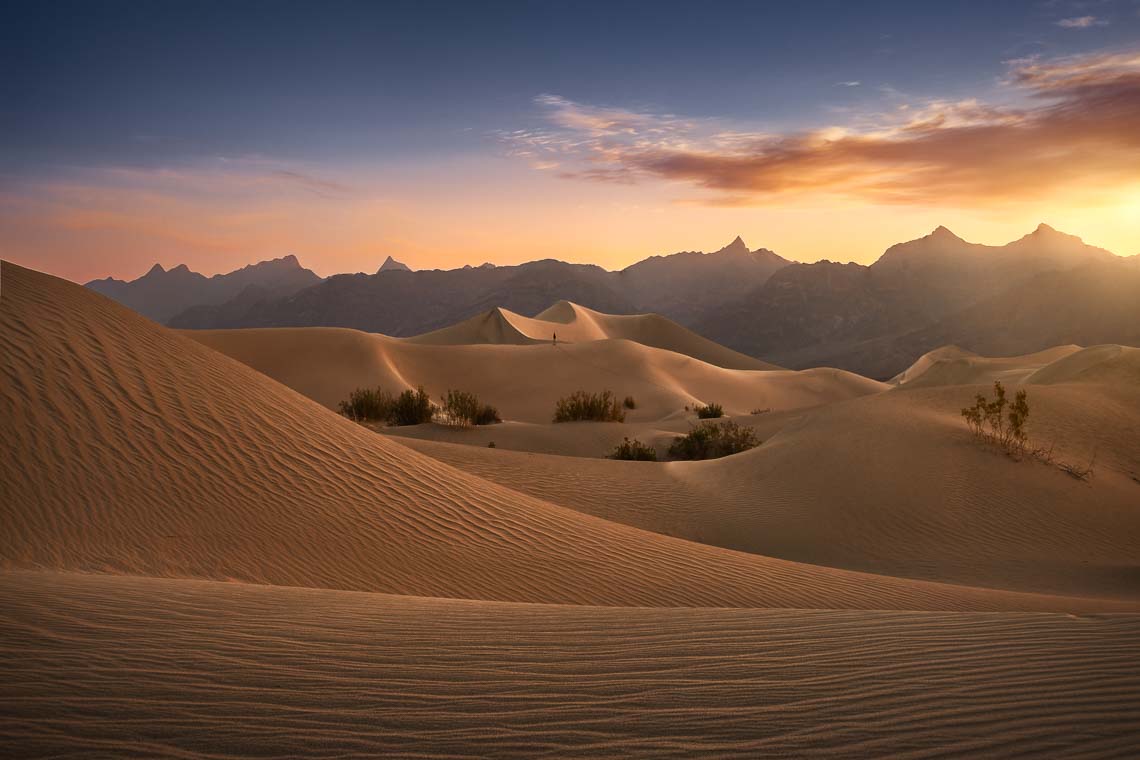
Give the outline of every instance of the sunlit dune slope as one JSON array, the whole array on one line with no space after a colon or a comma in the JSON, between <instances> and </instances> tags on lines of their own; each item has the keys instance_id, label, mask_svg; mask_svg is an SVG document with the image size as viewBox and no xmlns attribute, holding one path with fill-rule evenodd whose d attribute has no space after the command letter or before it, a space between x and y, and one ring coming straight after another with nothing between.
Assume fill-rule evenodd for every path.
<instances>
[{"instance_id":1,"label":"sunlit dune slope","mask_svg":"<svg viewBox=\"0 0 1140 760\"><path fill-rule=\"evenodd\" d=\"M451 387L474 392L483 400L496 406L506 419L537 423L550 423L557 400L577 390L613 390L619 398L632 395L638 404L630 419L655 420L679 413L683 407L718 401L731 412L746 413L755 408L794 409L879 392L889 386L841 370L767 371L724 369L684 355L620 339L553 345L446 345L420 344L339 328L278 328L183 332L186 336L237 359L332 409L356 387L381 386L395 392L422 384L435 399Z\"/></svg>"},{"instance_id":2,"label":"sunlit dune slope","mask_svg":"<svg viewBox=\"0 0 1140 760\"><path fill-rule=\"evenodd\" d=\"M29 573L0 574L0 742L26 756L271 757L676 757L999 755L1121 757L1134 751L1140 705L1140 615L1078 617L1056 614L686 609L630 609L502 604L192 581Z\"/></svg>"},{"instance_id":3,"label":"sunlit dune slope","mask_svg":"<svg viewBox=\"0 0 1140 760\"><path fill-rule=\"evenodd\" d=\"M433 460L343 419L261 374L70 283L4 263L0 309L0 439L5 455L0 461L4 509L0 514L0 558L5 568L48 568L144 575L231 579L269 584L378 591L429 596L634 606L755 606L851 608L1082 610L1128 607L1092 600L997 592L859 574L749 555L670 538L592 517L511 491Z\"/></svg>"},{"instance_id":4,"label":"sunlit dune slope","mask_svg":"<svg viewBox=\"0 0 1140 760\"><path fill-rule=\"evenodd\" d=\"M404 340L414 343L432 345L508 344L521 345L552 343L556 335L559 342L579 343L620 338L686 355L721 368L754 370L780 369L774 365L729 349L705 338L658 314L624 315L604 314L567 301L560 301L531 319L502 308L495 308L455 325Z\"/></svg>"},{"instance_id":5,"label":"sunlit dune slope","mask_svg":"<svg viewBox=\"0 0 1140 760\"><path fill-rule=\"evenodd\" d=\"M756 425L765 442L757 449L715 461L655 463L586 460L409 440L410 446L473 473L584 512L662 533L763 555L892 575L1037 592L1081 594L1140 599L1140 399L1140 384L1115 382L1030 386L1032 445L1052 447L1058 459L1083 466L1096 456L1096 471L1090 482L1080 482L1056 467L1032 461L1016 462L973 439L958 413L984 386L934 388L874 395L797 414L739 419L743 424Z\"/></svg>"},{"instance_id":6,"label":"sunlit dune slope","mask_svg":"<svg viewBox=\"0 0 1140 760\"><path fill-rule=\"evenodd\" d=\"M891 380L892 384L908 388L989 383L1000 381L1007 384L1024 382L1037 371L1065 357L1080 351L1081 347L1073 345L1055 347L1024 356L991 358L977 355L954 346L946 346L925 354L907 369Z\"/></svg>"}]
</instances>

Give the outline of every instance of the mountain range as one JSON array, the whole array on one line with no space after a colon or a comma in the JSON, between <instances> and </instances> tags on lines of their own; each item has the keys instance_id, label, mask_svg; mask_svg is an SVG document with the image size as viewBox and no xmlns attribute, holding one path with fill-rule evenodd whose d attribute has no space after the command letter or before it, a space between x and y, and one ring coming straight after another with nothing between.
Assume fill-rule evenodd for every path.
<instances>
[{"instance_id":1,"label":"mountain range","mask_svg":"<svg viewBox=\"0 0 1140 760\"><path fill-rule=\"evenodd\" d=\"M928 350L950 343L978 352L1027 353L1060 343L1140 343L1136 304L1140 304L1140 268L1134 259L1124 259L1043 224L1026 236L1000 247L970 243L941 226L925 237L892 246L871 266L825 261L808 264L792 262L766 249L750 250L740 238L713 253L685 252L647 258L619 271L546 259L513 266L485 265L458 269L413 271L389 257L375 274L340 274L322 280L290 256L206 279L183 266L166 271L157 266L136 281L100 280L87 285L169 326L184 328L296 326L336 326L407 337L446 327L499 307L529 317L564 299L608 314L659 313L733 349L787 367L833 366L878 378L890 378Z\"/></svg>"},{"instance_id":2,"label":"mountain range","mask_svg":"<svg viewBox=\"0 0 1140 760\"><path fill-rule=\"evenodd\" d=\"M119 280L110 277L85 283L87 287L111 298L158 322L167 322L187 309L235 302L249 304L289 295L321 281L320 276L301 266L295 255L286 256L247 266L229 273L208 277L190 270L184 263L167 271L157 262L144 276L132 281Z\"/></svg>"}]
</instances>

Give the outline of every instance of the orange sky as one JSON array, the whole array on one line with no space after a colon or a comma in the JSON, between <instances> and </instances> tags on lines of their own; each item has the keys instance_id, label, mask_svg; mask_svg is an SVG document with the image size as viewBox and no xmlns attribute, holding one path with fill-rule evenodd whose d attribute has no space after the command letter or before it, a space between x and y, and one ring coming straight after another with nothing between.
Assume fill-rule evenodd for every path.
<instances>
[{"instance_id":1,"label":"orange sky","mask_svg":"<svg viewBox=\"0 0 1140 760\"><path fill-rule=\"evenodd\" d=\"M890 244L916 238L943 224L968 240L1001 245L1044 223L1125 256L1140 253L1140 52L1119 52L1010 62L1004 86L1010 101L1002 107L972 100L897 102L886 112L846 115L844 124L773 134L751 132L710 121L583 104L550 94L535 99L545 118L540 127L498 134L484 152L410 163L305 164L262 156L204 159L148 168L117 166L74 167L7 182L0 192L0 244L7 259L79 281L105 276L136 277L157 261L167 267L183 262L206 274L228 271L252 262L291 253L320 274L375 270L388 254L416 268L448 268L481 263L509 264L549 257L619 268L651 255L686 250L714 250L740 234L752 248L765 247L791 259L872 262Z\"/></svg>"}]
</instances>

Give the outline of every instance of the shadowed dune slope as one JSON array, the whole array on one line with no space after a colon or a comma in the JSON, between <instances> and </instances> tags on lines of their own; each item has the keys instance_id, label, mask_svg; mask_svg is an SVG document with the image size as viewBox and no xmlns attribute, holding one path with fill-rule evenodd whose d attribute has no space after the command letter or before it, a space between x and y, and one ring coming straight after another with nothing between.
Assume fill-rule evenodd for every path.
<instances>
[{"instance_id":1,"label":"shadowed dune slope","mask_svg":"<svg viewBox=\"0 0 1140 760\"><path fill-rule=\"evenodd\" d=\"M531 319L501 308L496 308L455 325L404 340L414 343L432 345L509 344L526 345L552 342L556 334L559 342L578 343L612 339L624 339L689 356L712 365L730 369L763 370L780 369L777 366L732 350L711 341L658 314L622 315L604 314L567 301L559 301Z\"/></svg>"},{"instance_id":2,"label":"shadowed dune slope","mask_svg":"<svg viewBox=\"0 0 1140 760\"><path fill-rule=\"evenodd\" d=\"M356 387L381 385L392 392L422 384L435 399L451 387L470 391L497 407L506 419L537 423L550 423L557 400L577 390L612 389L619 397L634 395L639 408L628 416L632 420L656 420L676 414L685 406L719 401L731 412L746 413L754 408L795 409L878 392L890 386L846 372L832 369L756 371L724 369L678 353L619 339L553 345L425 345L341 328L275 328L186 332L182 334L238 360L332 409Z\"/></svg>"},{"instance_id":3,"label":"shadowed dune slope","mask_svg":"<svg viewBox=\"0 0 1140 760\"><path fill-rule=\"evenodd\" d=\"M1057 458L1083 466L1096 454L1096 473L1090 482L1079 482L1055 467L1031 461L1016 462L971 438L958 413L983 386L936 388L880 394L795 414L738 418L742 424L757 426L764 443L757 449L715 461L655 463L589 460L408 440L410 446L477 475L599 517L701 542L791 560L905 577L1031 591L1140 599L1140 453L1135 432L1140 429L1140 385L1086 383L1030 387L1030 432L1036 445L1054 446Z\"/></svg>"},{"instance_id":4,"label":"shadowed dune slope","mask_svg":"<svg viewBox=\"0 0 1140 760\"><path fill-rule=\"evenodd\" d=\"M509 490L443 464L353 424L258 373L74 284L3 263L0 311L0 442L6 455L0 461L4 509L0 514L0 560L7 569L48 568L142 575L230 579L268 584L378 591L426 596L630 606L755 606L853 608L1080 610L1128 607L1094 600L996 592L853 573L744 554L670 538L592 517Z\"/></svg>"},{"instance_id":5,"label":"shadowed dune slope","mask_svg":"<svg viewBox=\"0 0 1140 760\"><path fill-rule=\"evenodd\" d=\"M1140 615L1077 617L1053 614L605 608L502 604L204 582L28 573L0 575L0 742L33 756L265 757L514 757L1001 756L1122 757L1135 751L1140 705Z\"/></svg>"}]
</instances>

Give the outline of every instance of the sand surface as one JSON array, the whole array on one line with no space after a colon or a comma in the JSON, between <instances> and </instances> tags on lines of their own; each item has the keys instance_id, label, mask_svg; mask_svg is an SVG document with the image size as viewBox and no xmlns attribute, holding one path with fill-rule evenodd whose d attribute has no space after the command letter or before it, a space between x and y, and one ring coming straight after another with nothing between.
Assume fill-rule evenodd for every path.
<instances>
[{"instance_id":1,"label":"sand surface","mask_svg":"<svg viewBox=\"0 0 1140 760\"><path fill-rule=\"evenodd\" d=\"M658 314L626 315L604 314L567 301L560 301L531 319L502 308L496 308L458 324L405 340L412 343L434 345L510 344L521 345L592 342L613 339L624 339L686 355L716 366L732 369L780 369L774 365L732 350L711 341Z\"/></svg>"},{"instance_id":2,"label":"sand surface","mask_svg":"<svg viewBox=\"0 0 1140 760\"><path fill-rule=\"evenodd\" d=\"M771 610L621 609L470 602L219 583L73 575L16 573L0 575L0 740L31 755L185 757L189 756L648 757L813 755L852 757L1006 756L1126 757L1140 739L1140 616Z\"/></svg>"},{"instance_id":3,"label":"sand surface","mask_svg":"<svg viewBox=\"0 0 1140 760\"><path fill-rule=\"evenodd\" d=\"M1082 483L1045 464L1015 462L970 440L956 413L984 384L891 387L844 372L734 369L612 335L560 345L418 343L336 329L258 330L188 334L171 331L79 286L5 263L0 271L0 699L0 737L21 756L449 756L730 755L1133 754L1140 698L1140 445L1140 350L1103 346L1021 361L1035 411L1035 432L1069 459L1096 454L1096 476ZM380 434L329 411L343 387L394 382L490 392L511 422L471 432L430 425ZM765 440L754 451L712 462L615 463L595 452L624 431L665 440L690 425L692 400L718 400ZM627 424L549 424L554 397L610 376L640 401ZM460 433L503 436L516 451L440 440Z\"/></svg>"}]
</instances>

